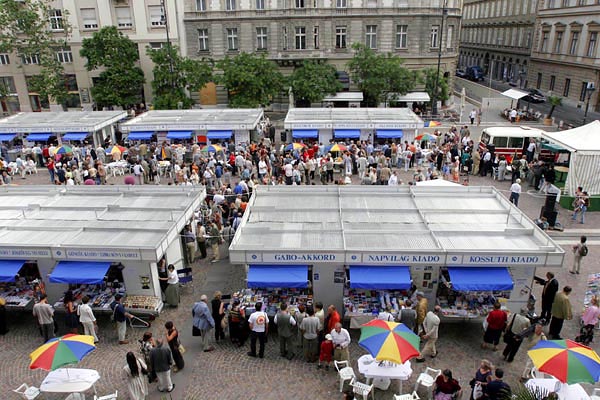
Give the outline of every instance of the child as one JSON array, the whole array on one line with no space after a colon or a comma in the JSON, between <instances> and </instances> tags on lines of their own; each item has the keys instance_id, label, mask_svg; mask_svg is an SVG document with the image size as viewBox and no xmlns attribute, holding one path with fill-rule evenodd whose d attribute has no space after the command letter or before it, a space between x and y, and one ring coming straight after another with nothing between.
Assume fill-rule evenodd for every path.
<instances>
[{"instance_id":1,"label":"child","mask_svg":"<svg viewBox=\"0 0 600 400\"><path fill-rule=\"evenodd\" d=\"M321 363L325 361L326 362L325 369L328 370L332 359L333 349L333 345L332 338L331 334L326 334L325 339L321 344L320 349L320 353L319 362L317 368L321 370L322 366Z\"/></svg>"}]
</instances>

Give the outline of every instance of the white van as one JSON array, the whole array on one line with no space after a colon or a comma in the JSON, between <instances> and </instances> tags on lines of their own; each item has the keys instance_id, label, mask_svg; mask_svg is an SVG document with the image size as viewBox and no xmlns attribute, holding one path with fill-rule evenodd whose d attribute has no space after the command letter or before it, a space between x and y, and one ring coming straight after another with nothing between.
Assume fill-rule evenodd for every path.
<instances>
[{"instance_id":1,"label":"white van","mask_svg":"<svg viewBox=\"0 0 600 400\"><path fill-rule=\"evenodd\" d=\"M519 156L526 154L526 150L531 138L534 138L539 145L544 131L540 129L523 126L507 126L505 127L492 127L483 129L480 139L479 148L481 151L491 145L490 148L495 150L493 154L504 155L509 165L516 151ZM541 150L540 159L553 158L552 154L546 150Z\"/></svg>"}]
</instances>

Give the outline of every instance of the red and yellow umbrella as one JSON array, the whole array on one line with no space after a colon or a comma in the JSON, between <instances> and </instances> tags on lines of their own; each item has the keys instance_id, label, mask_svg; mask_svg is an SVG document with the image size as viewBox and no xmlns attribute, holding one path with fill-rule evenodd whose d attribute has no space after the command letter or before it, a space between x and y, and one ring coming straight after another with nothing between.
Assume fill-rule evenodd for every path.
<instances>
[{"instance_id":1,"label":"red and yellow umbrella","mask_svg":"<svg viewBox=\"0 0 600 400\"><path fill-rule=\"evenodd\" d=\"M416 136L415 139L417 141L428 141L437 140L437 136L426 133L423 133L423 134Z\"/></svg>"},{"instance_id":2,"label":"red and yellow umbrella","mask_svg":"<svg viewBox=\"0 0 600 400\"><path fill-rule=\"evenodd\" d=\"M106 153L107 155L111 155L117 153L121 154L122 153L126 152L127 150L126 148L118 145L115 145L108 148L107 147Z\"/></svg>"},{"instance_id":3,"label":"red and yellow umbrella","mask_svg":"<svg viewBox=\"0 0 600 400\"><path fill-rule=\"evenodd\" d=\"M367 350L376 360L385 360L401 364L419 355L420 338L411 330L403 324L399 323L375 319L361 326L361 335L358 344Z\"/></svg>"},{"instance_id":4,"label":"red and yellow umbrella","mask_svg":"<svg viewBox=\"0 0 600 400\"><path fill-rule=\"evenodd\" d=\"M79 362L83 357L96 348L93 336L85 335L68 334L58 338L51 339L44 344L33 351L30 355L31 362L29 368L32 369L42 369L50 371L65 365Z\"/></svg>"},{"instance_id":5,"label":"red and yellow umbrella","mask_svg":"<svg viewBox=\"0 0 600 400\"><path fill-rule=\"evenodd\" d=\"M600 358L596 352L588 347L567 339L568 340L545 340L539 342L527 353L538 370L553 376L561 382L571 384L582 382L596 383L600 378Z\"/></svg>"},{"instance_id":6,"label":"red and yellow umbrella","mask_svg":"<svg viewBox=\"0 0 600 400\"><path fill-rule=\"evenodd\" d=\"M339 144L336 143L326 148L326 152L342 152L347 151L347 147L345 145Z\"/></svg>"},{"instance_id":7,"label":"red and yellow umbrella","mask_svg":"<svg viewBox=\"0 0 600 400\"><path fill-rule=\"evenodd\" d=\"M285 151L300 150L301 150L306 147L306 145L302 143L298 143L294 142L295 143L291 143L284 147Z\"/></svg>"}]
</instances>

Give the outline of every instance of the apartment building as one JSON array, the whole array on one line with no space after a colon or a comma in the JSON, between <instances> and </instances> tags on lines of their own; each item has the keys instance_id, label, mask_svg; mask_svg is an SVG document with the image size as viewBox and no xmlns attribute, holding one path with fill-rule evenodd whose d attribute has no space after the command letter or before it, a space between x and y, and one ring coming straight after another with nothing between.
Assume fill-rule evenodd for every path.
<instances>
[{"instance_id":1,"label":"apartment building","mask_svg":"<svg viewBox=\"0 0 600 400\"><path fill-rule=\"evenodd\" d=\"M600 32L600 0L541 0L536 21L535 39L531 56L531 64L528 76L531 86L552 94L563 97L563 104L584 108L589 96L589 104L590 110L599 110L598 90L586 92L586 88L592 87L597 88L600 84L600 55L598 47L598 43Z\"/></svg>"},{"instance_id":2,"label":"apartment building","mask_svg":"<svg viewBox=\"0 0 600 400\"><path fill-rule=\"evenodd\" d=\"M79 56L83 39L89 37L103 27L114 25L138 45L140 57L140 66L145 73L144 98L147 104L152 102L152 92L151 85L153 64L146 54L146 46L157 47L166 45L166 26L168 21L170 41L181 46L185 52L185 37L181 35L180 30L183 25L182 2L177 0L166 0L163 8L160 0L56 0L53 4L53 9L48 17L49 29L62 33L63 20L67 19L73 30L67 39L68 45L62 49L57 49L56 57L64 65L69 93L68 108L91 108L93 104L90 88L93 86L94 78L99 75L98 71L88 72L85 67L86 59ZM39 70L39 59L34 55L5 54L0 54L0 80L10 89L11 95L0 102L1 112L5 114L21 111L40 111L51 107L48 101L29 89L27 83L28 77L37 74Z\"/></svg>"},{"instance_id":3,"label":"apartment building","mask_svg":"<svg viewBox=\"0 0 600 400\"><path fill-rule=\"evenodd\" d=\"M538 0L465 0L463 7L463 17L460 41L459 65L464 68L474 65L480 65L486 74L491 73L494 79L512 82L522 87L526 86L527 75L529 68L531 48L533 41L537 4Z\"/></svg>"}]
</instances>

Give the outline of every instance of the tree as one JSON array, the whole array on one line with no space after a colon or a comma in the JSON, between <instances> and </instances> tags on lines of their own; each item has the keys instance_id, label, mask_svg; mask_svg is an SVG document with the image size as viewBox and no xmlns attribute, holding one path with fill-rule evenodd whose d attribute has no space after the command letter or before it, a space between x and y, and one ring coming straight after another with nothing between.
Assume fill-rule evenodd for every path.
<instances>
[{"instance_id":1,"label":"tree","mask_svg":"<svg viewBox=\"0 0 600 400\"><path fill-rule=\"evenodd\" d=\"M28 87L30 91L37 92L40 96L59 103L64 102L68 94L63 66L57 57L56 51L67 46L66 40L72 28L68 23L66 10L60 10L62 18L54 19L51 26L48 19L54 7L52 0L30 0L26 1L6 0L0 0L0 25L2 29L0 33L0 53L7 53L35 59L40 71L28 78ZM0 98L8 95L9 89L0 84Z\"/></svg>"},{"instance_id":2,"label":"tree","mask_svg":"<svg viewBox=\"0 0 600 400\"><path fill-rule=\"evenodd\" d=\"M325 96L334 94L341 90L342 86L336 76L336 71L335 67L329 64L321 63L311 60L305 60L301 67L295 69L289 79L289 83L294 95L297 100L303 100L308 103L312 103L322 100Z\"/></svg>"},{"instance_id":3,"label":"tree","mask_svg":"<svg viewBox=\"0 0 600 400\"><path fill-rule=\"evenodd\" d=\"M229 97L229 105L234 108L252 108L268 104L272 101L273 97L279 94L283 90L285 81L276 64L266 59L264 55L258 56L242 52L238 55L234 57L227 57L217 63L217 67L222 71L222 74L216 77L217 82L223 85L227 88Z\"/></svg>"},{"instance_id":4,"label":"tree","mask_svg":"<svg viewBox=\"0 0 600 400\"><path fill-rule=\"evenodd\" d=\"M147 53L154 63L152 87L154 94L154 105L155 109L165 109L190 108L194 103L187 93L190 91L195 91L199 90L213 79L212 64L204 60L195 60L181 57L176 46L167 46L159 49L148 48Z\"/></svg>"},{"instance_id":5,"label":"tree","mask_svg":"<svg viewBox=\"0 0 600 400\"><path fill-rule=\"evenodd\" d=\"M562 105L562 98L558 96L549 96L548 99L549 104L550 102L551 107L547 117L547 119L551 119L553 113L556 107Z\"/></svg>"},{"instance_id":6,"label":"tree","mask_svg":"<svg viewBox=\"0 0 600 400\"><path fill-rule=\"evenodd\" d=\"M443 77L443 73L440 73L439 78L438 76L436 68L427 68L424 72L424 78L425 90L433 101L434 99L437 101L445 101L449 99L449 88L448 84L447 79ZM435 87L436 77L438 79L437 92L437 96L435 93Z\"/></svg>"},{"instance_id":7,"label":"tree","mask_svg":"<svg viewBox=\"0 0 600 400\"><path fill-rule=\"evenodd\" d=\"M404 95L415 87L417 77L416 73L407 69L402 65L404 61L399 57L389 54L378 54L373 50L360 43L354 43L352 47L355 53L353 59L348 63L348 67L351 72L352 79L356 82L358 86L363 93L366 105L375 107L380 103L388 101L388 93L396 93Z\"/></svg>"},{"instance_id":8,"label":"tree","mask_svg":"<svg viewBox=\"0 0 600 400\"><path fill-rule=\"evenodd\" d=\"M92 37L84 39L80 53L81 56L87 58L86 69L90 71L97 69L103 69L91 90L94 100L98 107L118 105L126 108L134 104L142 103L142 90L145 80L142 69L137 65L139 58L137 45L123 34L114 26L108 26L94 33Z\"/></svg>"}]
</instances>

